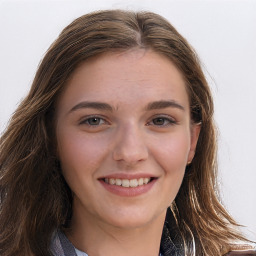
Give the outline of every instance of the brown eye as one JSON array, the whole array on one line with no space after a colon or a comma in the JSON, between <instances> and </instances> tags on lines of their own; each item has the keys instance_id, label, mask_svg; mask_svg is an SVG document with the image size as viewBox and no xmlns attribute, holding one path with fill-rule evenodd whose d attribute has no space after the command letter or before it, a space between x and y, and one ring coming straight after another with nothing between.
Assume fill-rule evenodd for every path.
<instances>
[{"instance_id":1,"label":"brown eye","mask_svg":"<svg viewBox=\"0 0 256 256\"><path fill-rule=\"evenodd\" d=\"M153 119L153 124L156 125L164 125L166 120L164 119L166 118L157 118Z\"/></svg>"}]
</instances>

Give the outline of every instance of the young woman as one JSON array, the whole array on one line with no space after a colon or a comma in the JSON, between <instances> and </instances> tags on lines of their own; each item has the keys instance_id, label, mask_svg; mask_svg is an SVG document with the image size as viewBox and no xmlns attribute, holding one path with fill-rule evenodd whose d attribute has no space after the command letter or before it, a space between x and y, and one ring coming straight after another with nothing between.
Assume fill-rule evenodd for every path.
<instances>
[{"instance_id":1,"label":"young woman","mask_svg":"<svg viewBox=\"0 0 256 256\"><path fill-rule=\"evenodd\" d=\"M221 205L217 196L216 171L216 139L213 118L213 106L212 97L195 52L183 37L163 18L153 13L113 10L93 13L80 17L64 29L58 38L49 49L41 63L30 91L13 116L8 128L1 138L0 175L1 202L0 221L0 252L1 256L22 255L54 255L59 256L94 255L143 255L148 256L165 255L224 255L232 249L234 243L248 241L236 231L237 225ZM252 249L247 255L255 255Z\"/></svg>"}]
</instances>

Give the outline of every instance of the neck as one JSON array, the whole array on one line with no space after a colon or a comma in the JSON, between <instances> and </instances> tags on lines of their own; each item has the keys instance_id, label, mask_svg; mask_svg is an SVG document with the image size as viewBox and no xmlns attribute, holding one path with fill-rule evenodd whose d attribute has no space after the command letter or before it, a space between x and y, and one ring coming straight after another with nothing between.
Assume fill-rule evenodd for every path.
<instances>
[{"instance_id":1,"label":"neck","mask_svg":"<svg viewBox=\"0 0 256 256\"><path fill-rule=\"evenodd\" d=\"M140 227L128 228L118 227L114 227L108 224L100 222L96 225L91 225L93 222L90 215L73 213L73 215L70 232L67 235L69 239L77 249L85 252L90 256L110 256L114 255L131 256L140 255L155 256L159 255L160 244L165 217L165 211L160 216L156 217L153 221Z\"/></svg>"}]
</instances>

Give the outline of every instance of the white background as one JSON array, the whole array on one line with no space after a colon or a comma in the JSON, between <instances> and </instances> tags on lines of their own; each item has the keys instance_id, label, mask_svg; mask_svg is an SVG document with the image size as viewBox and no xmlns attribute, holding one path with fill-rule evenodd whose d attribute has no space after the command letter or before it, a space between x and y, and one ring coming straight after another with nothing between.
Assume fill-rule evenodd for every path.
<instances>
[{"instance_id":1,"label":"white background","mask_svg":"<svg viewBox=\"0 0 256 256\"><path fill-rule=\"evenodd\" d=\"M221 194L225 205L238 222L248 227L246 232L250 238L256 240L256 113L256 1L241 0L237 1L213 1L207 0L195 1L149 0L145 1L133 0L122 1L108 0L79 1L73 0L45 1L4 1L0 1L0 133L4 130L11 114L28 91L39 63L47 49L63 28L77 17L91 11L100 9L119 8L133 10L150 10L165 16L193 46L200 56L214 96L216 110L215 117L219 130L219 165Z\"/></svg>"}]
</instances>

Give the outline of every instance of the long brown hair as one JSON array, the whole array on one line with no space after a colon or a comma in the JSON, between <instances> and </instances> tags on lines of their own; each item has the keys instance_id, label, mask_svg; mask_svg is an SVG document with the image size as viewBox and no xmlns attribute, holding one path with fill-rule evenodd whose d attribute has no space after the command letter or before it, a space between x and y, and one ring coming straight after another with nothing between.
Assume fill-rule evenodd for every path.
<instances>
[{"instance_id":1,"label":"long brown hair","mask_svg":"<svg viewBox=\"0 0 256 256\"><path fill-rule=\"evenodd\" d=\"M218 198L216 178L216 137L213 119L213 102L209 87L202 71L197 55L189 44L175 29L171 24L162 17L153 13L113 10L92 13L79 18L66 27L48 50L38 69L29 94L22 102L14 114L0 142L0 194L0 252L1 256L20 255L50 255L49 248L52 233L55 229L65 227L72 213L72 199L70 191L62 175L55 152L54 115L56 101L72 73L80 63L93 56L113 51L125 51L134 47L150 49L169 58L181 72L185 80L190 101L191 117L194 122L201 123L201 131L194 159L187 168L183 182L177 197L170 207L171 211L170 218L175 220L176 230L184 242L185 255L220 255L228 250L230 241L236 239L244 239L234 229L237 225L220 203Z\"/></svg>"}]
</instances>

